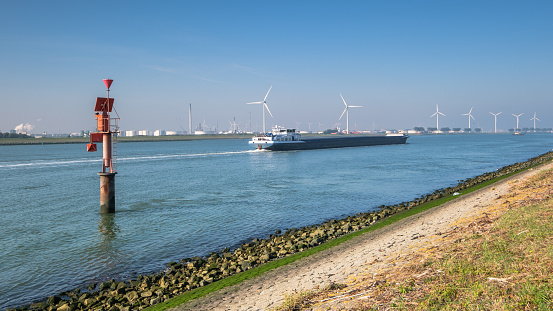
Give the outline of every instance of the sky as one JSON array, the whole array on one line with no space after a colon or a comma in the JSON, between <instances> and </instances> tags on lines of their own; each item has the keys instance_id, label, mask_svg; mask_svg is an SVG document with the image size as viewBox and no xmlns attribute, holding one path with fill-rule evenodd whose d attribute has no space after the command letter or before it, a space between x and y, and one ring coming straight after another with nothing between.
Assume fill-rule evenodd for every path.
<instances>
[{"instance_id":1,"label":"sky","mask_svg":"<svg viewBox=\"0 0 553 311\"><path fill-rule=\"evenodd\" d=\"M553 1L502 1L454 1L181 1L0 1L0 133L28 124L33 133L68 133L95 129L94 106L96 97L105 97L107 91L101 79L112 78L111 92L122 130L188 130L188 105L192 104L193 130L200 123L228 131L234 118L241 129L249 130L250 118L254 132L262 128L262 105L245 105L249 102L262 100L272 85L267 102L273 117L267 116L267 124L315 130L346 126L345 116L339 119L345 107L340 96L350 105L363 106L349 109L350 130L389 129L410 129L414 127L436 127L436 119L431 117L438 105L445 117L440 118L440 127L468 127L468 117L463 115L473 108L471 126L491 130L494 125L493 113L503 112L498 116L498 129L514 128L517 120L512 114L522 114L519 127L531 127L534 112L540 120L536 127L553 127Z\"/></svg>"}]
</instances>

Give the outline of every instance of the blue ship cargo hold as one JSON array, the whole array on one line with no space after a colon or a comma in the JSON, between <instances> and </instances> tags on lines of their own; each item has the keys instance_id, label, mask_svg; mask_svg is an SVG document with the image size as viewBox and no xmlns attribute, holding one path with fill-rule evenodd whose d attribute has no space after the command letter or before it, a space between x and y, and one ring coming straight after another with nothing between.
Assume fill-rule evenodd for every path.
<instances>
[{"instance_id":1,"label":"blue ship cargo hold","mask_svg":"<svg viewBox=\"0 0 553 311\"><path fill-rule=\"evenodd\" d=\"M295 132L295 129L288 129L280 127L274 127L271 133L256 134L248 143L258 149L263 149L275 151L302 150L316 149L337 148L397 144L405 144L409 135L399 134L351 135L338 135L331 137L322 137L302 138L300 134Z\"/></svg>"}]
</instances>

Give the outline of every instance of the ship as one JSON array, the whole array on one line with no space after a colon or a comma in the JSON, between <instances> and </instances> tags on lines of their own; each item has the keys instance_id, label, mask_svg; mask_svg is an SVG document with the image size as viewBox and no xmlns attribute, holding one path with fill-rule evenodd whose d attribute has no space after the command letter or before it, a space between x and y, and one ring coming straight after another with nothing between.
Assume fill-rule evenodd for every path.
<instances>
[{"instance_id":1,"label":"ship","mask_svg":"<svg viewBox=\"0 0 553 311\"><path fill-rule=\"evenodd\" d=\"M300 134L295 131L295 129L290 129L276 126L270 133L263 133L254 135L248 143L260 151L261 149L275 151L302 150L319 149L352 147L382 145L405 144L409 136L404 134L385 134L365 135L361 134L349 135L335 135L331 136L302 138Z\"/></svg>"}]
</instances>

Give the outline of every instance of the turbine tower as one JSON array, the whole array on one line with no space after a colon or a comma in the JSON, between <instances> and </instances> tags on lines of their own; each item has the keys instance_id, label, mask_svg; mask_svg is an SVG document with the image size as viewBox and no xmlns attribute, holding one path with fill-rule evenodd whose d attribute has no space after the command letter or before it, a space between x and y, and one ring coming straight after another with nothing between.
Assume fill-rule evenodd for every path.
<instances>
[{"instance_id":1,"label":"turbine tower","mask_svg":"<svg viewBox=\"0 0 553 311\"><path fill-rule=\"evenodd\" d=\"M340 94L340 95L346 107L345 108L339 119L340 121L344 114L345 113L346 115L346 134L349 134L349 108L354 108L361 107L363 106L348 106L341 93Z\"/></svg>"},{"instance_id":2,"label":"turbine tower","mask_svg":"<svg viewBox=\"0 0 553 311\"><path fill-rule=\"evenodd\" d=\"M542 121L540 120L536 117L536 111L534 114L534 117L529 120L533 120L534 122L534 132L536 132L536 120L538 121Z\"/></svg>"},{"instance_id":3,"label":"turbine tower","mask_svg":"<svg viewBox=\"0 0 553 311\"><path fill-rule=\"evenodd\" d=\"M263 133L266 133L265 128L265 109L267 109L267 110L271 116L272 117L273 117L271 112L270 111L266 102L266 100L270 91L272 87L271 85L266 95L263 100L264 101L255 102L251 102L246 104L260 104L262 105L263 119Z\"/></svg>"},{"instance_id":4,"label":"turbine tower","mask_svg":"<svg viewBox=\"0 0 553 311\"><path fill-rule=\"evenodd\" d=\"M471 117L474 121L474 118L471 113L473 108L472 106L470 110L467 114L461 114L463 115L467 115L468 117L469 124L468 128L471 129Z\"/></svg>"},{"instance_id":5,"label":"turbine tower","mask_svg":"<svg viewBox=\"0 0 553 311\"><path fill-rule=\"evenodd\" d=\"M433 115L429 116L432 117L436 116L437 120L437 126L436 128L438 132L439 129L439 115L441 115L445 116L446 115L438 111L438 105L436 105L437 110L436 111Z\"/></svg>"},{"instance_id":6,"label":"turbine tower","mask_svg":"<svg viewBox=\"0 0 553 311\"><path fill-rule=\"evenodd\" d=\"M494 133L498 132L497 131L497 116L503 112L500 112L496 114L492 113L491 111L490 114L494 115L495 122L494 123Z\"/></svg>"},{"instance_id":7,"label":"turbine tower","mask_svg":"<svg viewBox=\"0 0 553 311\"><path fill-rule=\"evenodd\" d=\"M522 113L518 115L512 114L512 115L516 117L516 120L517 118L515 133L519 128L519 117L524 114Z\"/></svg>"}]
</instances>

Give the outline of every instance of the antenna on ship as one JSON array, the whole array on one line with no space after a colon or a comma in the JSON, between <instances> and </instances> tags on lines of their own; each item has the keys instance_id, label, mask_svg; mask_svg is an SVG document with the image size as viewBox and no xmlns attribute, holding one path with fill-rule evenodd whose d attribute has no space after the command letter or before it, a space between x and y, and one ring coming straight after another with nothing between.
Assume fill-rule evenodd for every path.
<instances>
[{"instance_id":1,"label":"antenna on ship","mask_svg":"<svg viewBox=\"0 0 553 311\"><path fill-rule=\"evenodd\" d=\"M503 112L500 112L496 114L492 113L491 111L490 114L494 115L494 133L497 133L497 116Z\"/></svg>"},{"instance_id":2,"label":"antenna on ship","mask_svg":"<svg viewBox=\"0 0 553 311\"><path fill-rule=\"evenodd\" d=\"M97 97L95 108L95 116L97 120L97 132L90 134L91 142L87 146L87 151L91 152L98 151L95 142L102 142L103 151L102 172L97 173L100 177L100 195L101 213L115 213L115 182L114 178L116 173L116 157L117 143L116 139L119 132L118 122L120 118L110 118L110 113L113 108L114 99L109 97L110 87L113 81L112 79L102 79L107 89L107 98ZM112 141L112 135L114 139Z\"/></svg>"},{"instance_id":3,"label":"antenna on ship","mask_svg":"<svg viewBox=\"0 0 553 311\"><path fill-rule=\"evenodd\" d=\"M436 116L437 120L437 124L436 130L439 131L439 124L438 122L439 122L438 118L439 120L439 115L441 115L445 116L446 115L438 111L438 105L436 105L436 112L429 117L432 117Z\"/></svg>"},{"instance_id":4,"label":"antenna on ship","mask_svg":"<svg viewBox=\"0 0 553 311\"><path fill-rule=\"evenodd\" d=\"M346 115L346 134L349 134L349 108L354 108L361 107L363 106L348 106L348 105L344 99L341 93L340 92L341 99L342 97L343 102L345 105L346 106L339 119L340 121L344 114L345 113Z\"/></svg>"},{"instance_id":5,"label":"antenna on ship","mask_svg":"<svg viewBox=\"0 0 553 311\"><path fill-rule=\"evenodd\" d=\"M271 86L268 91L263 100L264 101L255 102L251 102L246 104L260 104L262 105L263 119L263 133L267 132L266 131L265 122L265 109L267 109L267 110L271 116L272 117L273 117L272 113L270 111L268 106L266 102L266 100L270 91L272 88L272 86Z\"/></svg>"}]
</instances>

